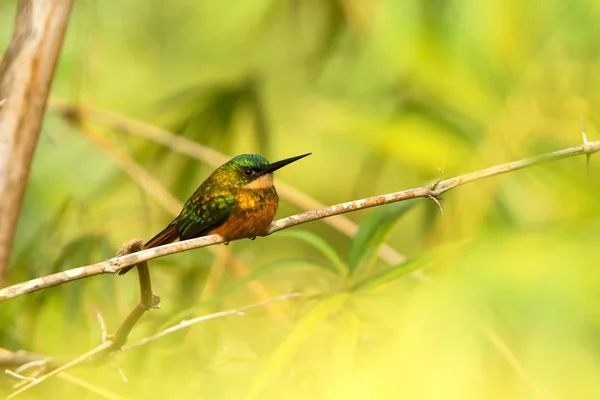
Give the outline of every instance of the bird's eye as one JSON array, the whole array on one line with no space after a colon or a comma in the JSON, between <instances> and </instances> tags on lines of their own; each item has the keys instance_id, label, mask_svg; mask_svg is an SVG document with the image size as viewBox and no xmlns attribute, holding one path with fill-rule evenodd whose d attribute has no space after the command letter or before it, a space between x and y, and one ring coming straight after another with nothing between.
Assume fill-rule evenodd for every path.
<instances>
[{"instance_id":1,"label":"bird's eye","mask_svg":"<svg viewBox=\"0 0 600 400\"><path fill-rule=\"evenodd\" d=\"M251 168L247 168L244 170L244 174L247 176L251 176L255 173L254 172Z\"/></svg>"}]
</instances>

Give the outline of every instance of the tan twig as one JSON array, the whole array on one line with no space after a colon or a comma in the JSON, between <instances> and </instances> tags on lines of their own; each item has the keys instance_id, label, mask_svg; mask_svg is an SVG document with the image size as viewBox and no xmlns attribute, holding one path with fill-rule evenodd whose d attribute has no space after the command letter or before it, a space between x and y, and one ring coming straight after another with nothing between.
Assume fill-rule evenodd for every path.
<instances>
[{"instance_id":1,"label":"tan twig","mask_svg":"<svg viewBox=\"0 0 600 400\"><path fill-rule=\"evenodd\" d=\"M345 213L386 204L418 198L438 197L455 188L466 184L493 176L507 173L551 161L579 155L588 155L600 151L600 141L594 141L586 144L544 154L539 156L511 162L491 167L440 181L434 185L429 185L397 192L347 202L295 215L277 220L272 223L266 235L301 224ZM101 262L56 273L0 289L0 302L5 300L71 281L101 274L112 274L124 268L141 262L175 253L222 243L223 239L217 235L211 235L173 243L114 258Z\"/></svg>"},{"instance_id":2,"label":"tan twig","mask_svg":"<svg viewBox=\"0 0 600 400\"><path fill-rule=\"evenodd\" d=\"M128 382L128 379L122 368L120 366L118 362L118 360L116 357L111 359L110 366L114 368L117 372L119 375L119 376L123 382Z\"/></svg>"},{"instance_id":3,"label":"tan twig","mask_svg":"<svg viewBox=\"0 0 600 400\"><path fill-rule=\"evenodd\" d=\"M441 203L438 198L432 195L428 196L428 198L432 200L437 206L442 216L444 215L444 212L443 207Z\"/></svg>"},{"instance_id":4,"label":"tan twig","mask_svg":"<svg viewBox=\"0 0 600 400\"><path fill-rule=\"evenodd\" d=\"M15 377L19 376L28 381L26 385L14 392L9 398L17 395L23 391L42 382L46 379L62 372L69 368L81 363L94 355L111 353L120 350L123 345L126 341L129 334L137 322L148 309L158 307L159 302L159 298L152 293L150 277L147 262L144 261L137 264L140 288L140 303L134 307L132 311L121 325L115 334L110 337L107 333L106 326L100 311L96 308L96 314L102 333L102 344L89 352L61 366L38 378L33 376L25 377L18 374L34 364L47 363L47 360L34 360L16 370L15 372L6 369L6 373ZM134 239L126 242L122 245L117 253L118 256L142 250L143 246L142 240ZM117 369L123 378L126 380L121 369L117 365ZM115 398L111 393L108 398Z\"/></svg>"},{"instance_id":5,"label":"tan twig","mask_svg":"<svg viewBox=\"0 0 600 400\"><path fill-rule=\"evenodd\" d=\"M129 345L121 347L119 344L118 348L122 351L127 351L141 346L180 330L205 321L233 315L244 315L244 312L253 309L266 306L274 303L303 297L303 293L291 293L253 304L235 309L214 313L183 321L156 334ZM8 400L41 383L49 378L60 374L62 378L65 371L78 365L95 356L105 354L114 350L115 344L119 339L117 333L114 336L95 348L65 364L39 377L23 376L19 371L15 372L8 370L4 371L8 374L27 383L7 397ZM115 399L120 397L116 395L73 377L69 376L66 380L74 381L92 391L108 398ZM124 381L128 380L118 364L116 367ZM126 333L123 337L126 339ZM123 245L122 249L127 246Z\"/></svg>"},{"instance_id":6,"label":"tan twig","mask_svg":"<svg viewBox=\"0 0 600 400\"><path fill-rule=\"evenodd\" d=\"M16 386L16 389L20 388L37 379L36 374L38 374L39 370L35 372L32 376L26 376L21 373L34 367L44 367L48 365L48 359L41 359L23 365L14 371L8 369L4 370L6 374L20 381ZM75 377L65 372L60 372L57 377L71 383L82 387L105 398L112 399L120 399L121 397L103 388L98 387L81 379Z\"/></svg>"},{"instance_id":7,"label":"tan twig","mask_svg":"<svg viewBox=\"0 0 600 400\"><path fill-rule=\"evenodd\" d=\"M147 261L143 261L137 264L137 269L139 278L140 292L140 301L131 312L121 325L115 334L111 336L107 334L105 322L99 310L96 310L96 315L101 328L102 336L102 344L89 352L55 369L40 377L25 377L15 372L6 370L7 374L27 381L27 384L22 387L11 394L8 399L13 397L55 375L59 374L70 368L83 362L95 355L106 355L120 350L127 340L129 334L137 322L147 310L158 307L160 299L152 293L151 283ZM117 253L117 256L137 252L143 248L143 242L139 239L133 239L122 244ZM116 366L119 373L124 380L127 380L123 372L120 367ZM111 393L110 398L114 398Z\"/></svg>"},{"instance_id":8,"label":"tan twig","mask_svg":"<svg viewBox=\"0 0 600 400\"><path fill-rule=\"evenodd\" d=\"M105 342L108 338L108 334L105 322L103 317L99 308L95 308L96 313L96 316L100 327L101 333L101 342Z\"/></svg>"},{"instance_id":9,"label":"tan twig","mask_svg":"<svg viewBox=\"0 0 600 400\"><path fill-rule=\"evenodd\" d=\"M36 378L34 378L25 376L12 371L13 370L6 369L5 372L5 374L10 376L21 381L23 381L21 380L29 382L31 381Z\"/></svg>"},{"instance_id":10,"label":"tan twig","mask_svg":"<svg viewBox=\"0 0 600 400\"><path fill-rule=\"evenodd\" d=\"M140 301L133 309L114 335L109 337L109 340L112 344L109 350L112 352L119 351L126 342L129 334L135 325L145 312L154 308L159 308L160 298L152 293L152 288L148 265L146 261L137 262L137 270L139 279L140 295ZM134 239L123 243L117 253L117 256L124 255L137 252L143 249L143 242L139 239Z\"/></svg>"},{"instance_id":11,"label":"tan twig","mask_svg":"<svg viewBox=\"0 0 600 400\"><path fill-rule=\"evenodd\" d=\"M58 378L62 379L75 385L81 386L90 392L94 393L105 398L113 400L117 400L122 399L122 397L103 388L93 385L92 384L65 372L63 372L58 375Z\"/></svg>"},{"instance_id":12,"label":"tan twig","mask_svg":"<svg viewBox=\"0 0 600 400\"><path fill-rule=\"evenodd\" d=\"M483 335L496 349L509 364L521 379L527 384L533 388L533 389L538 397L549 400L554 400L555 398L551 392L546 388L539 385L535 381L524 368L516 356L500 336L498 336L494 330L485 324L479 323L478 328Z\"/></svg>"},{"instance_id":13,"label":"tan twig","mask_svg":"<svg viewBox=\"0 0 600 400\"><path fill-rule=\"evenodd\" d=\"M171 214L177 215L181 209L182 205L170 192L166 190L162 184L137 163L133 162L129 157L114 146L101 134L91 126L83 122L79 122L76 126L81 132L99 147L138 185L147 193L151 193L154 199L166 210Z\"/></svg>"},{"instance_id":14,"label":"tan twig","mask_svg":"<svg viewBox=\"0 0 600 400\"><path fill-rule=\"evenodd\" d=\"M8 396L6 400L9 400L17 396L27 390L41 383L49 378L61 373L83 362L97 354L101 353L109 349L112 343L109 341L103 343L95 348L81 355L69 362L37 378L32 378L32 380L28 383Z\"/></svg>"},{"instance_id":15,"label":"tan twig","mask_svg":"<svg viewBox=\"0 0 600 400\"><path fill-rule=\"evenodd\" d=\"M32 361L22 365L18 368L13 371L7 369L3 372L14 377L20 376L24 378L12 388L16 390L26 385L28 383L32 381L43 373L50 368L50 358L45 358L40 360ZM36 367L35 371L31 372L26 376L23 374L27 371Z\"/></svg>"},{"instance_id":16,"label":"tan twig","mask_svg":"<svg viewBox=\"0 0 600 400\"><path fill-rule=\"evenodd\" d=\"M98 110L87 106L77 105L57 99L52 99L50 106L51 110L59 113L69 121L78 120L76 121L87 120L108 126L115 130L133 135L162 145L174 151L202 161L215 168L227 161L229 157L210 148L181 136L147 123L129 117L105 110ZM284 199L304 210L312 210L326 207L327 206L291 185L276 178L276 185L279 195ZM339 215L323 221L348 237L354 237L358 231L358 225L346 217ZM384 242L379 249L379 257L391 265L396 265L404 261L406 257ZM176 215L180 208L175 211Z\"/></svg>"},{"instance_id":17,"label":"tan twig","mask_svg":"<svg viewBox=\"0 0 600 400\"><path fill-rule=\"evenodd\" d=\"M51 359L46 357L45 358L29 362L22 365L18 367L15 371L15 372L20 373L22 373L32 368L39 367L37 368L45 367L50 363Z\"/></svg>"},{"instance_id":18,"label":"tan twig","mask_svg":"<svg viewBox=\"0 0 600 400\"><path fill-rule=\"evenodd\" d=\"M22 380L13 387L16 390L25 385L31 381L36 378L50 368L50 358L45 358L24 364L17 368L14 372L19 375L24 376L24 372L36 368L34 371L28 374L25 380ZM5 373L9 374L8 369Z\"/></svg>"},{"instance_id":19,"label":"tan twig","mask_svg":"<svg viewBox=\"0 0 600 400\"><path fill-rule=\"evenodd\" d=\"M184 320L175 325L168 328L156 334L138 341L134 343L124 346L122 350L125 351L142 346L148 343L156 340L180 330L205 321L234 315L243 316L245 312L251 309L262 307L278 302L299 298L305 296L301 293L291 293L253 304L235 309L223 311L201 316L188 320Z\"/></svg>"}]
</instances>

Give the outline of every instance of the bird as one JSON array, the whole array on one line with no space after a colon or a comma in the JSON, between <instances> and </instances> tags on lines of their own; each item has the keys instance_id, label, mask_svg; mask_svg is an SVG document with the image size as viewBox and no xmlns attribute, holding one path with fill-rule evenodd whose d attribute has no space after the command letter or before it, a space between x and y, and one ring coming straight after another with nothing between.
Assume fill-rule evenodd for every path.
<instances>
[{"instance_id":1,"label":"bird","mask_svg":"<svg viewBox=\"0 0 600 400\"><path fill-rule=\"evenodd\" d=\"M227 245L231 240L246 238L254 240L256 236L265 236L277 211L279 198L273 183L273 172L312 153L308 153L271 163L263 156L256 154L242 154L234 157L216 169L197 189L185 203L179 215L161 231L144 244L144 248L148 249L179 240L184 240L214 234L221 236ZM123 275L134 267L130 266L119 271L119 275Z\"/></svg>"}]
</instances>

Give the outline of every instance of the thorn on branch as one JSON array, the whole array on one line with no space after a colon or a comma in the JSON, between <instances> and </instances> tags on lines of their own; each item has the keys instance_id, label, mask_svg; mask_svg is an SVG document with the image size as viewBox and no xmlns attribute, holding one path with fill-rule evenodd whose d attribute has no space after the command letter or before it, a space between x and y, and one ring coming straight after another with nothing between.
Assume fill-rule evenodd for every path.
<instances>
[{"instance_id":1,"label":"thorn on branch","mask_svg":"<svg viewBox=\"0 0 600 400\"><path fill-rule=\"evenodd\" d=\"M442 180L442 176L441 173L433 184L429 185L429 190L433 192L434 191L438 188L438 186Z\"/></svg>"},{"instance_id":2,"label":"thorn on branch","mask_svg":"<svg viewBox=\"0 0 600 400\"><path fill-rule=\"evenodd\" d=\"M440 212L443 217L444 213L443 207L442 205L438 198L434 195L428 195L430 196L426 196L430 199L435 203L440 211Z\"/></svg>"},{"instance_id":3,"label":"thorn on branch","mask_svg":"<svg viewBox=\"0 0 600 400\"><path fill-rule=\"evenodd\" d=\"M580 127L581 132L584 146L588 144L590 142L588 142L586 134L584 129L583 122L581 117L579 117L579 121Z\"/></svg>"},{"instance_id":4,"label":"thorn on branch","mask_svg":"<svg viewBox=\"0 0 600 400\"><path fill-rule=\"evenodd\" d=\"M581 117L579 117L579 121L581 133L582 135L583 145L583 149L585 153L586 157L586 172L588 179L589 177L589 168L591 153L591 151L587 137L584 129L583 122Z\"/></svg>"}]
</instances>

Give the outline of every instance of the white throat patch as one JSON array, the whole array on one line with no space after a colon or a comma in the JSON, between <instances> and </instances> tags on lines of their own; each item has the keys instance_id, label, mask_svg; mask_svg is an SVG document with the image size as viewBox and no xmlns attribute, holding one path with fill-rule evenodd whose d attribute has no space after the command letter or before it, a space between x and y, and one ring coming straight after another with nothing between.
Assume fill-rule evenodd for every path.
<instances>
[{"instance_id":1,"label":"white throat patch","mask_svg":"<svg viewBox=\"0 0 600 400\"><path fill-rule=\"evenodd\" d=\"M268 173L268 174L263 175L249 183L243 186L245 188L254 190L257 189L267 189L272 187L273 185L273 177L272 173Z\"/></svg>"}]
</instances>

